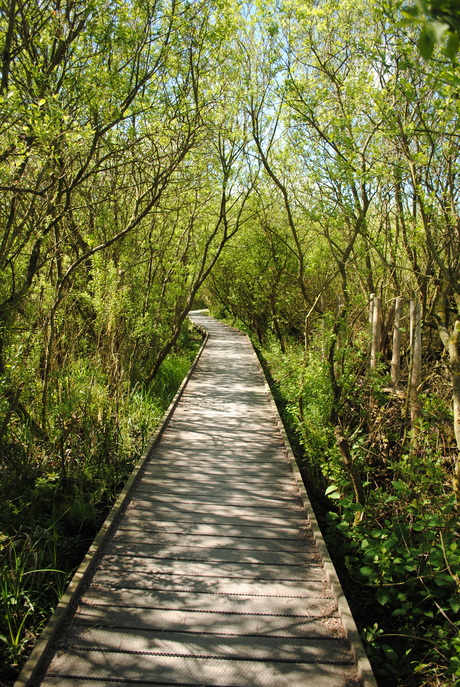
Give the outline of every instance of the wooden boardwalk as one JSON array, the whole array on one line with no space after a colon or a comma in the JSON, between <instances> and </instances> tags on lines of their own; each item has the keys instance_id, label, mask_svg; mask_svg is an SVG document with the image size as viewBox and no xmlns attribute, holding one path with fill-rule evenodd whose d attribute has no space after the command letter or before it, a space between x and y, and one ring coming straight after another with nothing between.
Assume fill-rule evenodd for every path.
<instances>
[{"instance_id":1,"label":"wooden boardwalk","mask_svg":"<svg viewBox=\"0 0 460 687\"><path fill-rule=\"evenodd\" d=\"M286 448L257 358L245 336L199 313L191 318L211 333L199 362L165 430L130 489L119 516L87 570L76 602L34 670L27 669L16 685L42 685L46 687L108 687L113 685L247 687L348 687L375 684L338 586L328 578L323 558L307 515L289 462Z\"/></svg>"}]
</instances>

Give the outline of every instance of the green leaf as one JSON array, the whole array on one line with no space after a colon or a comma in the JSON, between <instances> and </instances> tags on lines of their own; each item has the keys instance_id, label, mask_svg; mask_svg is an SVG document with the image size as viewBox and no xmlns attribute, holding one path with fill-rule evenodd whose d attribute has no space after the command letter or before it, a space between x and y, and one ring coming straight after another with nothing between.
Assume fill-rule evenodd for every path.
<instances>
[{"instance_id":1,"label":"green leaf","mask_svg":"<svg viewBox=\"0 0 460 687\"><path fill-rule=\"evenodd\" d=\"M341 498L341 496L337 489L336 485L331 485L326 489L325 494L327 496L331 499L337 499L337 500Z\"/></svg>"},{"instance_id":2,"label":"green leaf","mask_svg":"<svg viewBox=\"0 0 460 687\"><path fill-rule=\"evenodd\" d=\"M460 602L458 599L452 598L449 601L450 608L451 608L454 613L458 613L460 610Z\"/></svg>"},{"instance_id":3,"label":"green leaf","mask_svg":"<svg viewBox=\"0 0 460 687\"><path fill-rule=\"evenodd\" d=\"M389 593L388 593L387 589L381 588L382 589L377 589L376 593L376 597L378 601L381 605L386 605L390 599L391 598Z\"/></svg>"},{"instance_id":4,"label":"green leaf","mask_svg":"<svg viewBox=\"0 0 460 687\"><path fill-rule=\"evenodd\" d=\"M436 20L432 20L434 21L427 22L425 29L427 34L430 38L433 44L438 43L441 41L444 35L449 28L449 24Z\"/></svg>"},{"instance_id":5,"label":"green leaf","mask_svg":"<svg viewBox=\"0 0 460 687\"><path fill-rule=\"evenodd\" d=\"M450 34L447 43L445 50L445 54L449 59L454 59L459 49L460 45L460 37L456 34Z\"/></svg>"},{"instance_id":6,"label":"green leaf","mask_svg":"<svg viewBox=\"0 0 460 687\"><path fill-rule=\"evenodd\" d=\"M404 17L405 17L409 19L413 19L418 17L420 13L418 7L414 6L403 6L401 10Z\"/></svg>"},{"instance_id":7,"label":"green leaf","mask_svg":"<svg viewBox=\"0 0 460 687\"><path fill-rule=\"evenodd\" d=\"M370 568L366 566L364 566L360 568L360 570L361 574L366 577L371 577L369 576L373 575L373 570Z\"/></svg>"},{"instance_id":8,"label":"green leaf","mask_svg":"<svg viewBox=\"0 0 460 687\"><path fill-rule=\"evenodd\" d=\"M434 48L434 44L431 38L428 34L425 28L421 31L417 45L421 55L426 60L430 59L432 55Z\"/></svg>"},{"instance_id":9,"label":"green leaf","mask_svg":"<svg viewBox=\"0 0 460 687\"><path fill-rule=\"evenodd\" d=\"M393 648L388 645L384 644L382 644L382 648L388 658L392 660L397 660L398 657L396 653Z\"/></svg>"},{"instance_id":10,"label":"green leaf","mask_svg":"<svg viewBox=\"0 0 460 687\"><path fill-rule=\"evenodd\" d=\"M419 523L415 523L412 527L412 529L416 532L422 532L425 530L425 526L423 524Z\"/></svg>"}]
</instances>

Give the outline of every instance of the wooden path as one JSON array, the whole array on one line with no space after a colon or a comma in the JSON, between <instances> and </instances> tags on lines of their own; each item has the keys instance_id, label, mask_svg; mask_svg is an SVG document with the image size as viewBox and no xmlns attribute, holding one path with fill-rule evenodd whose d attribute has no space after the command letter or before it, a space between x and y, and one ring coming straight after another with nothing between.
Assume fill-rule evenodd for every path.
<instances>
[{"instance_id":1,"label":"wooden path","mask_svg":"<svg viewBox=\"0 0 460 687\"><path fill-rule=\"evenodd\" d=\"M192 319L211 333L197 366L166 429L136 478L99 551L86 569L73 608L37 662L37 651L17 684L68 687L108 687L113 685L248 687L373 687L375 683L340 588L318 535L314 519L309 519L289 462L289 456L257 358L245 336L201 314L192 314Z\"/></svg>"}]
</instances>

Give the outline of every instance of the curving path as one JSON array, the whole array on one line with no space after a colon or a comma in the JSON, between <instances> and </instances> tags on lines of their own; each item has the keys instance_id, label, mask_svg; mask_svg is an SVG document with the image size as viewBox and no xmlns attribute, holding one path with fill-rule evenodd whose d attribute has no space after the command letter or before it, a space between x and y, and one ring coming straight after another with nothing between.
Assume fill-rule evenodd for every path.
<instances>
[{"instance_id":1,"label":"curving path","mask_svg":"<svg viewBox=\"0 0 460 687\"><path fill-rule=\"evenodd\" d=\"M46 673L24 684L63 687L107 687L117 685L247 687L371 687L376 684L352 627L350 646L336 602L337 584L330 584L291 469L286 448L258 361L246 336L206 316L191 313L192 320L210 332L208 343L169 423L134 484L116 528L98 554L72 617L64 624L48 655Z\"/></svg>"}]
</instances>

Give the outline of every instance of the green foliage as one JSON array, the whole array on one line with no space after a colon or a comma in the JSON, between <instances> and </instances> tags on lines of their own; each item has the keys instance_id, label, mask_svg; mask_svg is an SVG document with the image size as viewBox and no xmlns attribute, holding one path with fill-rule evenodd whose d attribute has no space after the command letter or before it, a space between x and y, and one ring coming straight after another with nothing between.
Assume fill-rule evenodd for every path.
<instances>
[{"instance_id":1,"label":"green foliage","mask_svg":"<svg viewBox=\"0 0 460 687\"><path fill-rule=\"evenodd\" d=\"M358 525L351 526L352 518L347 515L355 505L346 499L341 499L342 515L330 514L330 535L346 560L347 567L354 580L356 591L361 597L363 623L366 615L378 620L372 626L363 626L362 633L377 675L388 684L401 684L400 680L406 680L408 684L419 684L410 676L419 675L429 679L444 674L445 684L455 684L455 677L460 677L456 665L458 649L456 643L460 605L460 580L457 573L459 561L460 544L456 528L457 519L453 499L412 498L412 491L403 480L394 482L394 496L381 492L372 494L363 519Z\"/></svg>"},{"instance_id":2,"label":"green foliage","mask_svg":"<svg viewBox=\"0 0 460 687\"><path fill-rule=\"evenodd\" d=\"M447 39L444 51L446 56L454 62L460 46L460 3L456 0L434 0L429 3L425 0L418 0L415 5L402 7L403 15L410 21L421 25L420 33L418 41L418 47L421 54L426 60L430 59L437 44L441 43L447 34Z\"/></svg>"},{"instance_id":3,"label":"green foliage","mask_svg":"<svg viewBox=\"0 0 460 687\"><path fill-rule=\"evenodd\" d=\"M457 452L450 395L438 333L451 331L458 313L460 289L458 214L459 124L457 56L459 44L458 0L418 0L413 7L356 0L279 3L261 0L250 7L220 0L165 3L52 1L36 5L18 0L1 8L0 151L0 493L6 505L0 521L7 543L21 542L39 528L56 527L63 536L91 536L191 360L182 321L197 296L254 335L272 369L282 408L303 455L303 468L332 510L330 534L348 557L352 578L366 589L384 615L367 631L392 681L406 664L404 679L442 685L458 671L458 653L443 612L453 623L447 576L441 585L442 545L445 568L457 562L447 526L421 517L424 511L447 520ZM406 390L409 368L408 314L403 316L402 379L398 387L389 383L391 308L396 296L422 300L426 368L420 391L421 417L412 423ZM404 568L417 555L411 602L432 571L431 600L422 594L420 606L427 638L439 627L439 661L430 647L424 659L418 640L401 651L384 619L403 602L390 590L406 583ZM367 374L369 293L382 296L384 334L376 370ZM21 647L38 603L27 590L10 629L1 630L6 645ZM340 425L366 493L367 504L357 505L350 473L334 438L334 424ZM374 531L382 560L369 560ZM30 530L23 530L23 517L30 517ZM422 548L422 533L431 548Z\"/></svg>"},{"instance_id":4,"label":"green foliage","mask_svg":"<svg viewBox=\"0 0 460 687\"><path fill-rule=\"evenodd\" d=\"M18 535L10 540L3 534L0 546L0 640L3 644L0 654L9 662L17 664L34 634L42 625L63 593L68 576L61 570L55 568L63 554L63 544L59 537L58 524L55 520L46 530L38 526L29 534Z\"/></svg>"},{"instance_id":5,"label":"green foliage","mask_svg":"<svg viewBox=\"0 0 460 687\"><path fill-rule=\"evenodd\" d=\"M329 477L337 475L337 450L328 423L332 401L332 397L326 363L310 358L307 364L302 349L291 344L283 355L275 342L269 348L263 349L263 355L276 385L276 392L282 401L285 420L296 434L309 468L320 482L324 481L322 475Z\"/></svg>"}]
</instances>

